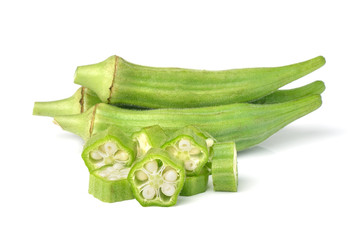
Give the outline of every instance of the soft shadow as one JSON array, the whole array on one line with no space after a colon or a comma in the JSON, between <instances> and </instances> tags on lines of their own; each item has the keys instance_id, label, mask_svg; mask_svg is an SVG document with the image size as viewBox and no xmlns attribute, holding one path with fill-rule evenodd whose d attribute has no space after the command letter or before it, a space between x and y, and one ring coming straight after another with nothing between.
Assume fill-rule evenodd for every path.
<instances>
[{"instance_id":1,"label":"soft shadow","mask_svg":"<svg viewBox=\"0 0 360 240\"><path fill-rule=\"evenodd\" d=\"M259 146L254 146L254 147L240 151L237 154L237 156L240 157L239 160L243 159L244 155L245 157L252 156L259 156L272 154L275 153L265 147Z\"/></svg>"}]
</instances>

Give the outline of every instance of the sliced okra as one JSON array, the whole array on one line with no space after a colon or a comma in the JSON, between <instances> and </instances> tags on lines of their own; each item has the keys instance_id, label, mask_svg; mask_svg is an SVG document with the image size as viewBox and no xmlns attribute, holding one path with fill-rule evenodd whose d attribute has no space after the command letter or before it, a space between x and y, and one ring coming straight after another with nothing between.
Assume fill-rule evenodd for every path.
<instances>
[{"instance_id":1,"label":"sliced okra","mask_svg":"<svg viewBox=\"0 0 360 240\"><path fill-rule=\"evenodd\" d=\"M135 145L133 141L127 136L118 128L114 127L110 127L104 131L98 133L94 135L85 143L83 152L82 153L82 157L86 165L90 171L92 171L106 165L113 165L118 164L124 166L130 166L134 160L135 156Z\"/></svg>"},{"instance_id":2,"label":"sliced okra","mask_svg":"<svg viewBox=\"0 0 360 240\"><path fill-rule=\"evenodd\" d=\"M209 156L208 144L206 143L206 139L200 137L196 131L191 127L185 127L175 132L170 138L171 140L164 144L162 148L169 152L174 158L178 159L184 163L184 167L186 171L186 174L190 176L199 174L201 170L208 160Z\"/></svg>"},{"instance_id":3,"label":"sliced okra","mask_svg":"<svg viewBox=\"0 0 360 240\"><path fill-rule=\"evenodd\" d=\"M133 134L133 140L136 142L137 146L137 157L141 157L145 155L150 148L160 148L167 140L167 136L164 130L158 125L154 125L154 126L145 127L140 130L140 131Z\"/></svg>"},{"instance_id":4,"label":"sliced okra","mask_svg":"<svg viewBox=\"0 0 360 240\"><path fill-rule=\"evenodd\" d=\"M151 148L143 158L135 162L128 175L128 180L132 188L134 196L142 206L171 206L176 204L178 196L183 186L185 179L185 172L182 163L170 156L165 150L157 148Z\"/></svg>"},{"instance_id":5,"label":"sliced okra","mask_svg":"<svg viewBox=\"0 0 360 240\"><path fill-rule=\"evenodd\" d=\"M236 146L234 142L223 142L221 143L216 143L213 147L214 153L212 161L212 174L213 186L215 191L225 191L236 192L238 184L237 159L237 155Z\"/></svg>"},{"instance_id":6,"label":"sliced okra","mask_svg":"<svg viewBox=\"0 0 360 240\"><path fill-rule=\"evenodd\" d=\"M181 196L190 196L205 192L207 190L208 186L208 180L210 172L209 171L207 167L206 166L200 171L199 175L193 176L188 176L186 177L184 185L181 192L180 193Z\"/></svg>"},{"instance_id":7,"label":"sliced okra","mask_svg":"<svg viewBox=\"0 0 360 240\"><path fill-rule=\"evenodd\" d=\"M116 163L113 165L107 165L100 168L90 173L89 186L89 193L93 195L96 198L104 202L117 202L132 199L134 199L130 185L127 179L128 174L131 168L125 167L122 164Z\"/></svg>"}]
</instances>

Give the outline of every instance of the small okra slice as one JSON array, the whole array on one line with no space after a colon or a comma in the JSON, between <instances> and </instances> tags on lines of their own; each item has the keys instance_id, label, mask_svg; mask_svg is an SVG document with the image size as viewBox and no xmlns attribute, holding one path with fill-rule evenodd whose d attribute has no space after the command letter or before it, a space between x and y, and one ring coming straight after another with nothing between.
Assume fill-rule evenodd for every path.
<instances>
[{"instance_id":1,"label":"small okra slice","mask_svg":"<svg viewBox=\"0 0 360 240\"><path fill-rule=\"evenodd\" d=\"M238 181L237 160L237 155L236 146L234 142L223 142L221 143L215 143L213 147L214 153L212 161L212 174L213 186L215 191L224 191L237 192Z\"/></svg>"},{"instance_id":2,"label":"small okra slice","mask_svg":"<svg viewBox=\"0 0 360 240\"><path fill-rule=\"evenodd\" d=\"M128 180L131 185L134 196L142 206L171 206L176 204L178 196L183 186L185 179L185 171L181 162L173 158L169 153L162 149L156 148L152 148L140 159L135 162L130 171L128 176Z\"/></svg>"},{"instance_id":3,"label":"small okra slice","mask_svg":"<svg viewBox=\"0 0 360 240\"><path fill-rule=\"evenodd\" d=\"M152 125L154 126L150 126L142 128L139 132L134 133L132 137L135 142L136 142L137 148L137 157L141 157L146 154L149 149L154 148L160 148L167 140L167 136L164 130L158 125Z\"/></svg>"},{"instance_id":4,"label":"small okra slice","mask_svg":"<svg viewBox=\"0 0 360 240\"><path fill-rule=\"evenodd\" d=\"M130 185L127 179L128 174L131 168L125 167L122 164L116 163L113 165L107 165L100 168L90 173L89 186L88 192L98 199L104 202L109 202L109 203L122 201L127 200L134 199Z\"/></svg>"},{"instance_id":5,"label":"small okra slice","mask_svg":"<svg viewBox=\"0 0 360 240\"><path fill-rule=\"evenodd\" d=\"M135 158L135 143L118 128L114 127L110 127L103 131L93 135L85 144L83 149L82 156L83 159L90 172L103 166L108 165L112 165L117 163L126 166L130 166Z\"/></svg>"},{"instance_id":6,"label":"small okra slice","mask_svg":"<svg viewBox=\"0 0 360 240\"><path fill-rule=\"evenodd\" d=\"M186 177L184 185L181 192L180 191L180 196L192 196L206 191L208 187L208 180L210 172L209 171L207 167L205 166L198 175L192 176L188 176Z\"/></svg>"},{"instance_id":7,"label":"small okra slice","mask_svg":"<svg viewBox=\"0 0 360 240\"><path fill-rule=\"evenodd\" d=\"M178 159L184 163L184 167L186 171L187 176L195 175L199 174L201 170L204 166L208 160L209 156L209 150L205 139L201 137L194 131L192 127L186 127L177 131L170 137L170 141L164 144L162 148L169 152L174 158Z\"/></svg>"}]
</instances>

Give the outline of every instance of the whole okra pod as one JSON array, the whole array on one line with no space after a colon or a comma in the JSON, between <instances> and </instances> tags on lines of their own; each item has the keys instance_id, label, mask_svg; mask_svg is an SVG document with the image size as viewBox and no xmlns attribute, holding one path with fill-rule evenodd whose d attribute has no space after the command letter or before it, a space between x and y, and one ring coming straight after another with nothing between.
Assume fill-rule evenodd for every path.
<instances>
[{"instance_id":1,"label":"whole okra pod","mask_svg":"<svg viewBox=\"0 0 360 240\"><path fill-rule=\"evenodd\" d=\"M237 150L239 151L255 145L263 141L288 124L297 119L315 110L321 106L321 98L319 94L292 101L282 103L261 105L257 104L242 103L209 107L181 109L165 109L143 110L135 110L123 109L102 103L96 105L83 114L63 116L58 116L54 118L55 122L65 130L72 132L86 139L92 135L107 128L112 125L120 127L129 136L147 126L158 125L168 132L173 132L181 128L189 125L193 125L209 133L220 142L235 141Z\"/></svg>"},{"instance_id":2,"label":"whole okra pod","mask_svg":"<svg viewBox=\"0 0 360 240\"><path fill-rule=\"evenodd\" d=\"M143 66L130 63L117 56L113 56L100 63L78 67L75 74L75 83L79 84L93 90L103 103L130 105L152 108L185 108L220 105L252 101L270 94L279 88L295 80L312 72L325 64L325 59L321 56L302 62L290 65L280 67L235 69L219 71L212 71L176 68L159 68Z\"/></svg>"}]
</instances>

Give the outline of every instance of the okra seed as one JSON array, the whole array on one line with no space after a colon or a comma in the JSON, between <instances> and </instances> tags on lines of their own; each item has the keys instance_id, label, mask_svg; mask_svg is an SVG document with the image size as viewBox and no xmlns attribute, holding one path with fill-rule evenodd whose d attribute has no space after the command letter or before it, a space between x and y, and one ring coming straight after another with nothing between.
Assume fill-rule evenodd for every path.
<instances>
[{"instance_id":1,"label":"okra seed","mask_svg":"<svg viewBox=\"0 0 360 240\"><path fill-rule=\"evenodd\" d=\"M123 151L119 151L115 154L114 159L121 161L125 161L128 160L129 156L129 154L127 152Z\"/></svg>"},{"instance_id":2,"label":"okra seed","mask_svg":"<svg viewBox=\"0 0 360 240\"><path fill-rule=\"evenodd\" d=\"M113 155L118 149L115 143L111 142L106 142L105 144L100 147L100 149L109 155Z\"/></svg>"},{"instance_id":3,"label":"okra seed","mask_svg":"<svg viewBox=\"0 0 360 240\"><path fill-rule=\"evenodd\" d=\"M161 185L161 190L163 194L170 197L173 196L176 190L174 185L173 184L165 183Z\"/></svg>"},{"instance_id":4,"label":"okra seed","mask_svg":"<svg viewBox=\"0 0 360 240\"><path fill-rule=\"evenodd\" d=\"M108 178L108 180L114 181L115 180L119 180L121 177L122 176L118 173L115 173L111 174Z\"/></svg>"},{"instance_id":5,"label":"okra seed","mask_svg":"<svg viewBox=\"0 0 360 240\"><path fill-rule=\"evenodd\" d=\"M139 170L135 173L135 177L140 181L144 181L148 179L148 177L145 172L141 171L143 170Z\"/></svg>"},{"instance_id":6,"label":"okra seed","mask_svg":"<svg viewBox=\"0 0 360 240\"><path fill-rule=\"evenodd\" d=\"M149 200L154 198L156 193L156 191L154 187L150 186L147 186L143 189L142 194L144 198Z\"/></svg>"},{"instance_id":7,"label":"okra seed","mask_svg":"<svg viewBox=\"0 0 360 240\"><path fill-rule=\"evenodd\" d=\"M151 161L145 164L144 168L151 173L153 173L157 171L158 169L158 165L157 161L153 160L154 161Z\"/></svg>"},{"instance_id":8,"label":"okra seed","mask_svg":"<svg viewBox=\"0 0 360 240\"><path fill-rule=\"evenodd\" d=\"M103 157L100 151L96 150L90 152L90 157L95 160L101 160Z\"/></svg>"},{"instance_id":9,"label":"okra seed","mask_svg":"<svg viewBox=\"0 0 360 240\"><path fill-rule=\"evenodd\" d=\"M178 177L177 173L174 169L170 169L168 170L163 174L163 178L167 181L172 182L176 181L177 177Z\"/></svg>"},{"instance_id":10,"label":"okra seed","mask_svg":"<svg viewBox=\"0 0 360 240\"><path fill-rule=\"evenodd\" d=\"M191 150L191 144L189 140L185 139L181 139L179 142L179 149L182 151L187 151Z\"/></svg>"},{"instance_id":11,"label":"okra seed","mask_svg":"<svg viewBox=\"0 0 360 240\"><path fill-rule=\"evenodd\" d=\"M123 164L119 163L115 163L113 166L114 169L116 170L120 170L125 166Z\"/></svg>"},{"instance_id":12,"label":"okra seed","mask_svg":"<svg viewBox=\"0 0 360 240\"><path fill-rule=\"evenodd\" d=\"M194 161L190 160L184 162L185 168L186 170L191 171L195 169L196 167L196 165Z\"/></svg>"},{"instance_id":13,"label":"okra seed","mask_svg":"<svg viewBox=\"0 0 360 240\"><path fill-rule=\"evenodd\" d=\"M200 149L196 147L194 148L192 148L189 153L191 154L189 155L196 155L200 153Z\"/></svg>"},{"instance_id":14,"label":"okra seed","mask_svg":"<svg viewBox=\"0 0 360 240\"><path fill-rule=\"evenodd\" d=\"M214 142L214 140L210 138L206 139L206 141L207 147L209 147L213 146Z\"/></svg>"}]
</instances>

